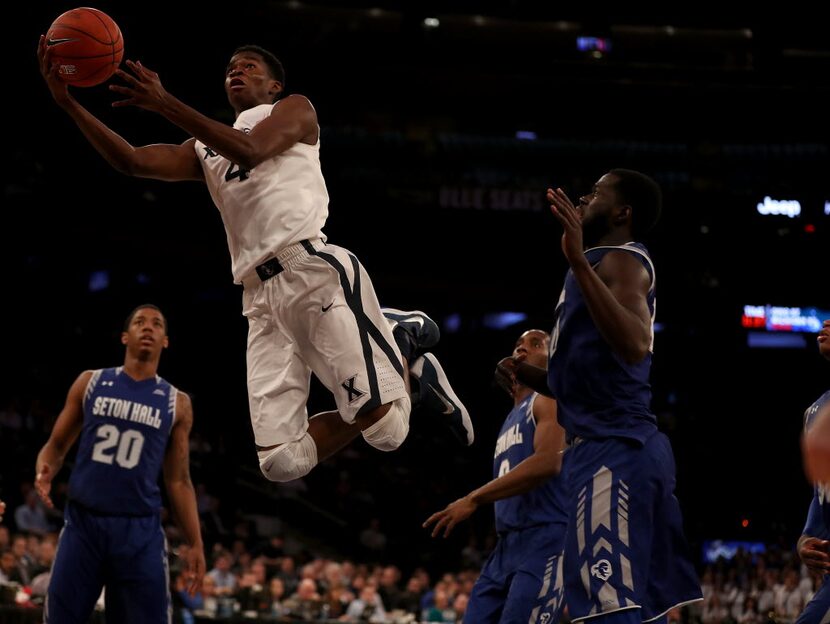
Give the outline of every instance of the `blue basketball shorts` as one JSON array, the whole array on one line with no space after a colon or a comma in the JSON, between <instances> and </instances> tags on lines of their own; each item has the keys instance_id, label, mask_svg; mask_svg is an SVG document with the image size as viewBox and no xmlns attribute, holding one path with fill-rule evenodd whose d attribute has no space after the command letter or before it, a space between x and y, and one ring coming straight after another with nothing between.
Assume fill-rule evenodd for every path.
<instances>
[{"instance_id":1,"label":"blue basketball shorts","mask_svg":"<svg viewBox=\"0 0 830 624\"><path fill-rule=\"evenodd\" d=\"M549 524L518 531L510 531L501 536L473 588L463 621L470 624L506 624L511 623L534 624L557 624L563 605L561 558L562 542L565 528L563 524Z\"/></svg>"},{"instance_id":2,"label":"blue basketball shorts","mask_svg":"<svg viewBox=\"0 0 830 624\"><path fill-rule=\"evenodd\" d=\"M99 515L69 503L65 512L65 523L59 539L46 600L44 621L48 624L86 624L103 589L105 589L105 609L107 623L140 624L168 624L170 620L169 578L166 540L157 515L132 517Z\"/></svg>"},{"instance_id":3,"label":"blue basketball shorts","mask_svg":"<svg viewBox=\"0 0 830 624\"><path fill-rule=\"evenodd\" d=\"M565 592L570 617L573 622L627 610L639 610L639 622L655 621L674 607L702 599L700 586L683 533L680 507L675 495L675 463L668 437L656 432L642 445L636 441L617 438L580 441L568 449L569 524L566 535L563 566Z\"/></svg>"}]
</instances>

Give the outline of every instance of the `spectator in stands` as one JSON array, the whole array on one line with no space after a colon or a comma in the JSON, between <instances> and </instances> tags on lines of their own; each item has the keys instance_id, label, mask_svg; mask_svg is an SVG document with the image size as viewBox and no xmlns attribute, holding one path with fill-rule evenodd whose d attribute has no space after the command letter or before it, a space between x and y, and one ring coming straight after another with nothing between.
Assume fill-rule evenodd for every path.
<instances>
[{"instance_id":1,"label":"spectator in stands","mask_svg":"<svg viewBox=\"0 0 830 624\"><path fill-rule=\"evenodd\" d=\"M196 615L203 615L210 618L216 617L218 610L218 602L219 598L217 591L216 582L212 576L206 575L203 580L201 595L203 599L203 607L197 611Z\"/></svg>"},{"instance_id":2,"label":"spectator in stands","mask_svg":"<svg viewBox=\"0 0 830 624\"><path fill-rule=\"evenodd\" d=\"M17 559L11 551L8 550L0 553L0 583L21 582L17 565Z\"/></svg>"},{"instance_id":3,"label":"spectator in stands","mask_svg":"<svg viewBox=\"0 0 830 624\"><path fill-rule=\"evenodd\" d=\"M17 572L16 579L24 585L28 585L31 581L34 575L32 573L36 564L34 555L29 552L27 538L21 534L15 534L12 539L11 550L15 558Z\"/></svg>"},{"instance_id":4,"label":"spectator in stands","mask_svg":"<svg viewBox=\"0 0 830 624\"><path fill-rule=\"evenodd\" d=\"M422 619L427 622L443 622L456 623L456 614L450 605L450 597L444 586L445 584L442 582L437 584L434 594L434 605L423 613ZM439 589L438 585L443 585Z\"/></svg>"},{"instance_id":5,"label":"spectator in stands","mask_svg":"<svg viewBox=\"0 0 830 624\"><path fill-rule=\"evenodd\" d=\"M421 599L425 592L425 588L421 576L414 573L408 580L405 590L400 595L397 603L395 607L407 613L417 616L421 614Z\"/></svg>"},{"instance_id":6,"label":"spectator in stands","mask_svg":"<svg viewBox=\"0 0 830 624\"><path fill-rule=\"evenodd\" d=\"M382 623L387 621L387 618L383 603L374 584L368 583L362 589L359 596L349 604L346 614L347 621L354 622L361 622Z\"/></svg>"},{"instance_id":7,"label":"spectator in stands","mask_svg":"<svg viewBox=\"0 0 830 624\"><path fill-rule=\"evenodd\" d=\"M16 508L14 514L15 523L18 530L42 536L52 530L47 515L46 510L36 491L32 488L30 484L26 484L28 487L25 496L25 502Z\"/></svg>"},{"instance_id":8,"label":"spectator in stands","mask_svg":"<svg viewBox=\"0 0 830 624\"><path fill-rule=\"evenodd\" d=\"M297 591L286 600L284 604L290 616L302 618L308 620L318 619L322 612L322 599L318 592L315 581L309 578L305 578L297 585Z\"/></svg>"},{"instance_id":9,"label":"spectator in stands","mask_svg":"<svg viewBox=\"0 0 830 624\"><path fill-rule=\"evenodd\" d=\"M219 596L230 595L235 591L237 584L237 578L231 570L231 565L232 561L229 553L223 551L215 558L214 567L208 572L207 576L211 576L215 582L216 594Z\"/></svg>"},{"instance_id":10,"label":"spectator in stands","mask_svg":"<svg viewBox=\"0 0 830 624\"><path fill-rule=\"evenodd\" d=\"M386 610L390 611L397 608L402 593L398 585L401 575L401 571L395 566L391 565L383 567L380 573L378 593Z\"/></svg>"},{"instance_id":11,"label":"spectator in stands","mask_svg":"<svg viewBox=\"0 0 830 624\"><path fill-rule=\"evenodd\" d=\"M270 579L269 588L270 607L269 614L274 617L279 617L287 615L288 611L283 604L285 597L285 586L282 579L277 576Z\"/></svg>"}]
</instances>

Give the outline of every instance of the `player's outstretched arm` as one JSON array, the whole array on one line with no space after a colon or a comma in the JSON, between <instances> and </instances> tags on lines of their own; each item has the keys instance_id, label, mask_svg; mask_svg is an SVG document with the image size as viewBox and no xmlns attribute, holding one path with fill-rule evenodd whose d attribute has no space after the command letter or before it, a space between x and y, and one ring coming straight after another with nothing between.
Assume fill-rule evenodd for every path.
<instances>
[{"instance_id":1,"label":"player's outstretched arm","mask_svg":"<svg viewBox=\"0 0 830 624\"><path fill-rule=\"evenodd\" d=\"M115 74L125 81L126 85L110 85L110 90L123 95L125 99L115 102L113 106L135 106L157 112L231 161L243 168L250 169L267 159L277 155L299 142L316 136L318 131L316 112L306 97L299 95L290 95L273 108L270 116L261 122L249 133L242 132L204 115L181 101L165 90L156 72L144 67L141 63L128 60L125 63L132 73L118 69Z\"/></svg>"},{"instance_id":2,"label":"player's outstretched arm","mask_svg":"<svg viewBox=\"0 0 830 624\"><path fill-rule=\"evenodd\" d=\"M172 144L160 144L141 147L135 147L112 130L77 102L70 92L66 84L58 77L58 64L52 61L53 50L47 47L44 36L40 36L37 53L41 73L54 100L71 117L87 140L108 163L118 171L129 175L170 181L193 180L203 180L203 174L195 152L191 140L180 145Z\"/></svg>"},{"instance_id":3,"label":"player's outstretched arm","mask_svg":"<svg viewBox=\"0 0 830 624\"><path fill-rule=\"evenodd\" d=\"M570 265L592 318L603 337L619 356L629 363L636 363L646 357L651 344L651 320L646 300L651 278L643 265L628 252L616 251L607 254L600 263L596 270L589 264L582 249L583 241L582 222L577 210L562 189L548 189L547 196L553 214L563 227L562 249Z\"/></svg>"},{"instance_id":4,"label":"player's outstretched arm","mask_svg":"<svg viewBox=\"0 0 830 624\"><path fill-rule=\"evenodd\" d=\"M180 391L177 396L176 416L164 462L164 480L175 518L184 535L189 546L185 560L188 576L188 591L193 595L200 590L205 572L205 558L194 488L191 481L189 469L189 436L193 421L192 403L189 396Z\"/></svg>"},{"instance_id":5,"label":"player's outstretched arm","mask_svg":"<svg viewBox=\"0 0 830 624\"><path fill-rule=\"evenodd\" d=\"M54 507L50 494L52 481L61 468L67 453L79 436L83 422L83 396L92 374L92 371L85 371L77 378L68 391L66 402L55 423L49 438L38 454L36 464L35 489L40 497L49 508Z\"/></svg>"},{"instance_id":6,"label":"player's outstretched arm","mask_svg":"<svg viewBox=\"0 0 830 624\"><path fill-rule=\"evenodd\" d=\"M534 453L514 467L508 472L450 504L443 510L432 515L424 522L423 527L428 528L433 525L432 536L437 537L443 530L443 536L447 537L458 523L468 518L480 505L493 502L531 491L542 483L560 472L562 459L561 451L564 447L564 431L557 421L555 400L540 395L534 400L533 413L537 423L534 439Z\"/></svg>"}]
</instances>

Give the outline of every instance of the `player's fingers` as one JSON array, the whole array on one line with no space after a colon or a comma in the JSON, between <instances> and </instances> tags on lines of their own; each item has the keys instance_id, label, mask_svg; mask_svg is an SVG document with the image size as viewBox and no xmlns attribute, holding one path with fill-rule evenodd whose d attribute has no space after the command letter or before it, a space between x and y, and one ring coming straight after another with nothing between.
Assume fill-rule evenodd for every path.
<instances>
[{"instance_id":1,"label":"player's fingers","mask_svg":"<svg viewBox=\"0 0 830 624\"><path fill-rule=\"evenodd\" d=\"M443 528L446 524L449 519L445 516L438 521L435 526L430 536L434 538L440 534Z\"/></svg>"},{"instance_id":2,"label":"player's fingers","mask_svg":"<svg viewBox=\"0 0 830 624\"><path fill-rule=\"evenodd\" d=\"M573 207L573 203L566 193L560 188L555 189L554 193L562 202L571 207Z\"/></svg>"},{"instance_id":3,"label":"player's fingers","mask_svg":"<svg viewBox=\"0 0 830 624\"><path fill-rule=\"evenodd\" d=\"M114 74L129 84L134 86L139 84L140 81L133 75L124 71L120 69L116 69ZM129 66L130 61L127 61ZM117 85L111 85L112 87Z\"/></svg>"},{"instance_id":4,"label":"player's fingers","mask_svg":"<svg viewBox=\"0 0 830 624\"><path fill-rule=\"evenodd\" d=\"M576 211L574 205L561 189L557 189L555 196L555 204L564 214L571 218L576 216Z\"/></svg>"},{"instance_id":5,"label":"player's fingers","mask_svg":"<svg viewBox=\"0 0 830 624\"><path fill-rule=\"evenodd\" d=\"M53 62L49 56L47 55L44 60L44 68L45 74L48 78L53 79L57 79L59 74L60 65L56 62Z\"/></svg>"},{"instance_id":6,"label":"player's fingers","mask_svg":"<svg viewBox=\"0 0 830 624\"><path fill-rule=\"evenodd\" d=\"M438 512L433 514L428 518L426 520L422 525L422 528L427 528L433 523L437 520L441 512Z\"/></svg>"},{"instance_id":7,"label":"player's fingers","mask_svg":"<svg viewBox=\"0 0 830 624\"><path fill-rule=\"evenodd\" d=\"M42 489L36 488L37 493L44 504L50 509L54 508L54 504L50 497L47 489Z\"/></svg>"},{"instance_id":8,"label":"player's fingers","mask_svg":"<svg viewBox=\"0 0 830 624\"><path fill-rule=\"evenodd\" d=\"M579 219L573 206L559 198L558 198L555 205L557 210L562 217L561 222L571 228L579 227Z\"/></svg>"},{"instance_id":9,"label":"player's fingers","mask_svg":"<svg viewBox=\"0 0 830 624\"><path fill-rule=\"evenodd\" d=\"M112 104L112 107L123 107L127 106L134 105L136 101L135 100L134 98L128 98L130 99L114 101Z\"/></svg>"},{"instance_id":10,"label":"player's fingers","mask_svg":"<svg viewBox=\"0 0 830 624\"><path fill-rule=\"evenodd\" d=\"M150 69L145 67L140 61L135 62L139 68L147 75L153 78L157 78L158 77L158 73Z\"/></svg>"},{"instance_id":11,"label":"player's fingers","mask_svg":"<svg viewBox=\"0 0 830 624\"><path fill-rule=\"evenodd\" d=\"M451 519L447 524L443 537L446 538L448 537L456 524L455 520Z\"/></svg>"},{"instance_id":12,"label":"player's fingers","mask_svg":"<svg viewBox=\"0 0 830 624\"><path fill-rule=\"evenodd\" d=\"M568 221L566 216L559 206L555 202L550 205L551 212L563 227L566 227L570 225Z\"/></svg>"},{"instance_id":13,"label":"player's fingers","mask_svg":"<svg viewBox=\"0 0 830 624\"><path fill-rule=\"evenodd\" d=\"M116 92L125 95L130 95L130 96L134 93L133 88L121 85L112 84L108 86L110 91Z\"/></svg>"}]
</instances>

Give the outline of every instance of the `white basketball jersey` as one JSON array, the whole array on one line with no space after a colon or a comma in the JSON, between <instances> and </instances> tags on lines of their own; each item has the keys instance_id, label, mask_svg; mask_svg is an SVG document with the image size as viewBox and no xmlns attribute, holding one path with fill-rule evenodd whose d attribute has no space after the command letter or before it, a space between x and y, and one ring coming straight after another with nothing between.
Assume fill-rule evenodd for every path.
<instances>
[{"instance_id":1,"label":"white basketball jersey","mask_svg":"<svg viewBox=\"0 0 830 624\"><path fill-rule=\"evenodd\" d=\"M201 163L209 191L221 214L225 226L232 263L233 280L240 284L243 277L253 272L257 266L287 246L305 239L325 237L322 230L328 215L328 194L320 167L319 138L315 145L297 143L278 155L266 160L250 170L242 169L200 141L195 141L195 149ZM241 113L232 127L247 134L260 122L270 115L276 104L262 104Z\"/></svg>"}]
</instances>

